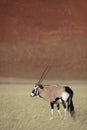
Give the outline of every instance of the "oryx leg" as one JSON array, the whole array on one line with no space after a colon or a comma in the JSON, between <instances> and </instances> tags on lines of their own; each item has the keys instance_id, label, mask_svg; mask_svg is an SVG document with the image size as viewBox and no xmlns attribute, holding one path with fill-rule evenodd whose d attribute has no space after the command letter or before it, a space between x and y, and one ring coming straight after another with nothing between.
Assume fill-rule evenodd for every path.
<instances>
[{"instance_id":1,"label":"oryx leg","mask_svg":"<svg viewBox=\"0 0 87 130\"><path fill-rule=\"evenodd\" d=\"M62 118L62 116L60 110L60 105L61 104L57 103L57 107L58 113L60 117L61 120Z\"/></svg>"},{"instance_id":2,"label":"oryx leg","mask_svg":"<svg viewBox=\"0 0 87 130\"><path fill-rule=\"evenodd\" d=\"M70 99L68 98L67 103L67 107L68 117L70 113Z\"/></svg>"},{"instance_id":3,"label":"oryx leg","mask_svg":"<svg viewBox=\"0 0 87 130\"><path fill-rule=\"evenodd\" d=\"M54 119L53 118L53 114L54 108L54 102L50 102L51 110L51 116L50 120Z\"/></svg>"},{"instance_id":4,"label":"oryx leg","mask_svg":"<svg viewBox=\"0 0 87 130\"><path fill-rule=\"evenodd\" d=\"M64 119L66 119L67 115L67 104L62 98L62 103L64 108L65 116L64 114Z\"/></svg>"}]
</instances>

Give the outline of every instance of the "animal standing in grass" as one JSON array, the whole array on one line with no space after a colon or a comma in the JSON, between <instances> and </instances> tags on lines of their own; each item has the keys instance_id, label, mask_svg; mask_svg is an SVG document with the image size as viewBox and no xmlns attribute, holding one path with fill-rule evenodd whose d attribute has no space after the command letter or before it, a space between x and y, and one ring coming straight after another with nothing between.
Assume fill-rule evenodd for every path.
<instances>
[{"instance_id":1,"label":"animal standing in grass","mask_svg":"<svg viewBox=\"0 0 87 130\"><path fill-rule=\"evenodd\" d=\"M49 102L51 107L51 116L52 114L51 120L53 117L54 104L58 105L57 106L57 108L60 118L62 117L60 111L60 104L61 102L64 108L65 113L65 117L63 118L66 118L66 113L67 111L70 112L71 116L73 116L74 112L74 107L72 99L73 97L73 92L71 88L67 86L62 87L58 85L42 85L41 83L43 79L44 79L48 72L48 66L43 73L39 81L38 82L35 86L35 87L32 91L30 95L30 96L34 97L35 96L39 96Z\"/></svg>"}]
</instances>

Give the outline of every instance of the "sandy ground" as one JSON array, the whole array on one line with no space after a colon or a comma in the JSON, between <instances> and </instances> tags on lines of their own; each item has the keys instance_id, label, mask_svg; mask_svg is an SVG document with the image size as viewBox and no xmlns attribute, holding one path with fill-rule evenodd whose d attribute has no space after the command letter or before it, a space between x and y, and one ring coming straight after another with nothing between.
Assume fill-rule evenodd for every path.
<instances>
[{"instance_id":1,"label":"sandy ground","mask_svg":"<svg viewBox=\"0 0 87 130\"><path fill-rule=\"evenodd\" d=\"M34 86L34 82L30 81L31 83L26 82L24 83L6 83L0 84L0 130L35 130L33 129L40 130L42 129L45 130L53 129L58 130L81 130L86 130L87 128L87 83L85 80L84 82L78 81L46 81L45 83L49 84L52 83L54 84L55 83L62 85L69 85L73 89L75 94L73 99L76 113L76 117L74 119L70 117L68 117L65 121L64 119L60 120L55 106L54 114L54 118L53 120L49 120L50 118L50 107L49 103L38 97L34 98L31 98L29 95L32 90ZM61 105L61 110L63 116L64 113Z\"/></svg>"}]
</instances>

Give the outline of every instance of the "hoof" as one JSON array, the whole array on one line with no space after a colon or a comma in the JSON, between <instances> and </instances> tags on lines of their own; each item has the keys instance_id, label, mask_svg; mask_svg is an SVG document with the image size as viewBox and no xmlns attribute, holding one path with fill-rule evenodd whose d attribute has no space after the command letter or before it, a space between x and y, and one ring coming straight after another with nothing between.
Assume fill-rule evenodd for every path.
<instances>
[{"instance_id":1,"label":"hoof","mask_svg":"<svg viewBox=\"0 0 87 130\"><path fill-rule=\"evenodd\" d=\"M50 120L53 120L53 117L50 117Z\"/></svg>"}]
</instances>

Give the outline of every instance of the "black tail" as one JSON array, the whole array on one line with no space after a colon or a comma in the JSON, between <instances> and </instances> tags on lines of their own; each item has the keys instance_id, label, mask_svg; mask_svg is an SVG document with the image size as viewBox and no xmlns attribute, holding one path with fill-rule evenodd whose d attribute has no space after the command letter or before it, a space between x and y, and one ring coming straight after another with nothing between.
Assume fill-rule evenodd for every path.
<instances>
[{"instance_id":1,"label":"black tail","mask_svg":"<svg viewBox=\"0 0 87 130\"><path fill-rule=\"evenodd\" d=\"M74 116L75 112L73 103L72 98L70 95L69 100L69 104L68 105L70 106L68 106L71 116Z\"/></svg>"},{"instance_id":2,"label":"black tail","mask_svg":"<svg viewBox=\"0 0 87 130\"><path fill-rule=\"evenodd\" d=\"M69 93L70 97L69 95L68 101L67 99L68 104L67 108L71 115L72 116L74 116L75 112L73 102L72 100L74 93L70 87L66 86L65 87L65 91Z\"/></svg>"}]
</instances>

